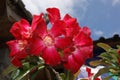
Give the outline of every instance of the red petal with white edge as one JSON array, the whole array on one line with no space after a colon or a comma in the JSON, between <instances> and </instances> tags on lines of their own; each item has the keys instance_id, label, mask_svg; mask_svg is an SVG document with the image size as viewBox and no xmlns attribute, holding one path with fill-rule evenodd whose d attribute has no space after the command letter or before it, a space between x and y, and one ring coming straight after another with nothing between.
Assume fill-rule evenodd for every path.
<instances>
[{"instance_id":1,"label":"red petal with white edge","mask_svg":"<svg viewBox=\"0 0 120 80\"><path fill-rule=\"evenodd\" d=\"M75 61L72 55L71 54L68 58L68 62L64 63L64 67L69 70L73 73L76 73L80 68L83 64L84 63L79 64Z\"/></svg>"},{"instance_id":2,"label":"red petal with white edge","mask_svg":"<svg viewBox=\"0 0 120 80\"><path fill-rule=\"evenodd\" d=\"M89 37L91 36L86 35L83 31L79 32L78 36L77 34L76 37L73 39L76 46L89 46L93 44L93 42L91 38Z\"/></svg>"},{"instance_id":3,"label":"red petal with white edge","mask_svg":"<svg viewBox=\"0 0 120 80\"><path fill-rule=\"evenodd\" d=\"M50 34L55 37L59 36L65 33L65 29L66 25L64 22L65 21L62 21L58 20L60 21L56 21L53 25L50 31Z\"/></svg>"},{"instance_id":4,"label":"red petal with white edge","mask_svg":"<svg viewBox=\"0 0 120 80\"><path fill-rule=\"evenodd\" d=\"M37 25L36 28L33 33L33 38L39 37L43 37L41 38L45 37L46 33L47 35L47 27L45 22L42 18Z\"/></svg>"},{"instance_id":5,"label":"red petal with white edge","mask_svg":"<svg viewBox=\"0 0 120 80\"><path fill-rule=\"evenodd\" d=\"M53 24L56 20L60 20L60 13L58 8L47 8L47 10L46 10L48 14L49 20L50 18L50 22Z\"/></svg>"},{"instance_id":6,"label":"red petal with white edge","mask_svg":"<svg viewBox=\"0 0 120 80\"><path fill-rule=\"evenodd\" d=\"M10 50L10 56L12 57L16 55L17 55L18 51L19 53L20 51L19 45L17 40L11 40L13 41L8 41L7 44L9 46Z\"/></svg>"},{"instance_id":7,"label":"red petal with white edge","mask_svg":"<svg viewBox=\"0 0 120 80\"><path fill-rule=\"evenodd\" d=\"M60 60L61 60L59 53L57 51L54 46L48 46L50 47L46 47L46 49L44 49L42 56L46 63L47 64L52 65L50 66L55 66L59 64L60 64Z\"/></svg>"},{"instance_id":8,"label":"red petal with white edge","mask_svg":"<svg viewBox=\"0 0 120 80\"><path fill-rule=\"evenodd\" d=\"M30 53L33 55L39 56L44 48L45 48L45 45L44 45L42 40L41 39L37 39L33 41L30 46L31 46L30 49Z\"/></svg>"},{"instance_id":9,"label":"red petal with white edge","mask_svg":"<svg viewBox=\"0 0 120 80\"><path fill-rule=\"evenodd\" d=\"M30 33L31 26L30 25L28 21L24 19L19 20L21 21L15 23L14 25L13 23L12 29L11 27L10 31L15 38L18 39L25 39L29 37Z\"/></svg>"},{"instance_id":10,"label":"red petal with white edge","mask_svg":"<svg viewBox=\"0 0 120 80\"><path fill-rule=\"evenodd\" d=\"M72 40L70 38L64 37L66 38L62 37L59 37L55 38L55 46L58 48L63 49L71 45L72 45Z\"/></svg>"}]
</instances>

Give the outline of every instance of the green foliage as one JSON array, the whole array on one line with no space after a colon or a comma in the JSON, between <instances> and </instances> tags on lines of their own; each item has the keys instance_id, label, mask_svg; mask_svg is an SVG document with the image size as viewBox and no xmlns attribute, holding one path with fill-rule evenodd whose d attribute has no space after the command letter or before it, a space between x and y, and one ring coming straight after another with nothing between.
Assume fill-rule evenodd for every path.
<instances>
[{"instance_id":1,"label":"green foliage","mask_svg":"<svg viewBox=\"0 0 120 80\"><path fill-rule=\"evenodd\" d=\"M8 68L7 68L3 71L2 76L3 77L9 74L10 74L11 78L11 80L28 80L26 79L34 80L34 78L38 75L39 71L45 67L44 62L43 60L42 62L42 58L32 56L28 56L30 57L26 58L26 60L23 60L22 63L23 63L22 67L18 67L20 68L13 66L15 65L10 64L12 65L8 66ZM32 74L33 73L35 74Z\"/></svg>"},{"instance_id":2,"label":"green foliage","mask_svg":"<svg viewBox=\"0 0 120 80\"><path fill-rule=\"evenodd\" d=\"M101 64L105 65L105 68L100 69L97 73L96 75L95 73L94 79L101 75L105 73L110 73L112 74L108 76L103 79L104 80L109 80L111 77L116 76L120 76L120 64L119 59L120 61L120 55L118 51L120 50L120 46L118 44L116 49L111 47L108 45L104 43L98 43L97 45L106 51L102 53L98 56L99 58L100 56L101 60L100 59L98 64L97 62L97 65ZM91 62L91 64L96 64L96 62L98 61L93 61L95 62Z\"/></svg>"}]
</instances>

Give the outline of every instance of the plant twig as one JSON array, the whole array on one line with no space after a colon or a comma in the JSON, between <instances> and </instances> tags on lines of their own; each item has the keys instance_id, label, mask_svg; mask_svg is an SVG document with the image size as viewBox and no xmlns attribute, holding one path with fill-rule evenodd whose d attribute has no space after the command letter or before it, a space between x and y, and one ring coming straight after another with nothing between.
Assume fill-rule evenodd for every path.
<instances>
[{"instance_id":1,"label":"plant twig","mask_svg":"<svg viewBox=\"0 0 120 80\"><path fill-rule=\"evenodd\" d=\"M57 80L62 80L62 79L57 71L55 71L55 69L48 65L47 66L47 67L55 76Z\"/></svg>"}]
</instances>

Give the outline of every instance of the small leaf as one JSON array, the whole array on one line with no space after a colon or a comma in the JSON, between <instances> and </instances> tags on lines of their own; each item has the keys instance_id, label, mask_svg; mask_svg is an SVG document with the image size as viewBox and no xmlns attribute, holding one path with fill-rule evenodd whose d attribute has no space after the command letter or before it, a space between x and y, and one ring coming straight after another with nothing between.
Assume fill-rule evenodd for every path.
<instances>
[{"instance_id":1,"label":"small leaf","mask_svg":"<svg viewBox=\"0 0 120 80\"><path fill-rule=\"evenodd\" d=\"M64 73L60 73L60 75L62 79L63 80L65 80L65 76L66 77Z\"/></svg>"},{"instance_id":2,"label":"small leaf","mask_svg":"<svg viewBox=\"0 0 120 80\"><path fill-rule=\"evenodd\" d=\"M103 63L102 60L97 60L89 62L90 66L93 66L94 67L99 65Z\"/></svg>"},{"instance_id":3,"label":"small leaf","mask_svg":"<svg viewBox=\"0 0 120 80\"><path fill-rule=\"evenodd\" d=\"M105 73L108 73L109 72L109 68L103 68L101 69L95 74L94 79L95 80L95 78L96 78Z\"/></svg>"},{"instance_id":4,"label":"small leaf","mask_svg":"<svg viewBox=\"0 0 120 80\"><path fill-rule=\"evenodd\" d=\"M104 49L106 51L110 51L108 50L112 49L110 46L104 43L99 43L96 45Z\"/></svg>"},{"instance_id":5,"label":"small leaf","mask_svg":"<svg viewBox=\"0 0 120 80\"><path fill-rule=\"evenodd\" d=\"M12 72L11 76L12 80L13 80L20 74L20 70L18 69L16 69L16 70Z\"/></svg>"},{"instance_id":6,"label":"small leaf","mask_svg":"<svg viewBox=\"0 0 120 80\"><path fill-rule=\"evenodd\" d=\"M120 45L117 45L117 48L120 49Z\"/></svg>"},{"instance_id":7,"label":"small leaf","mask_svg":"<svg viewBox=\"0 0 120 80\"><path fill-rule=\"evenodd\" d=\"M12 72L13 71L14 71L18 68L16 67L15 66L11 64L12 65L10 65L3 71L2 75L3 77Z\"/></svg>"},{"instance_id":8,"label":"small leaf","mask_svg":"<svg viewBox=\"0 0 120 80\"><path fill-rule=\"evenodd\" d=\"M24 77L30 73L30 71L34 69L35 68L37 67L33 66L29 69L21 72L21 74L14 80L20 80L24 78Z\"/></svg>"}]
</instances>

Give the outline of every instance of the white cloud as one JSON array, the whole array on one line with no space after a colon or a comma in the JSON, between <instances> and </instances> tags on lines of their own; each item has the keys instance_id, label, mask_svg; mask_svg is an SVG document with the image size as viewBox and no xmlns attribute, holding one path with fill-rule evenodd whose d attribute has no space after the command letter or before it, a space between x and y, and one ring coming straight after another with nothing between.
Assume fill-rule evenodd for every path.
<instances>
[{"instance_id":1,"label":"white cloud","mask_svg":"<svg viewBox=\"0 0 120 80\"><path fill-rule=\"evenodd\" d=\"M59 8L62 13L62 15L69 12L73 13L72 7L74 6L74 0L63 0L65 1L61 0L41 0L43 1L39 0L22 0L26 6L27 9L33 14L40 14L40 12L45 12L46 8L51 7L55 7Z\"/></svg>"},{"instance_id":2,"label":"white cloud","mask_svg":"<svg viewBox=\"0 0 120 80\"><path fill-rule=\"evenodd\" d=\"M100 30L93 30L93 34L97 36L102 36L104 33Z\"/></svg>"},{"instance_id":3,"label":"white cloud","mask_svg":"<svg viewBox=\"0 0 120 80\"><path fill-rule=\"evenodd\" d=\"M71 15L75 15L76 13L76 11L75 13L73 7L76 6L77 6L78 11L81 11L82 9L82 14L79 15L84 15L87 9L88 5L88 0L41 0L43 1L39 0L21 0L24 2L26 9L27 9L33 14L40 14L40 12L45 12L46 8L51 7L55 7L59 8L62 15L62 16L67 13L69 13Z\"/></svg>"},{"instance_id":4,"label":"white cloud","mask_svg":"<svg viewBox=\"0 0 120 80\"><path fill-rule=\"evenodd\" d=\"M115 6L116 4L120 4L120 0L112 0L112 6Z\"/></svg>"}]
</instances>

